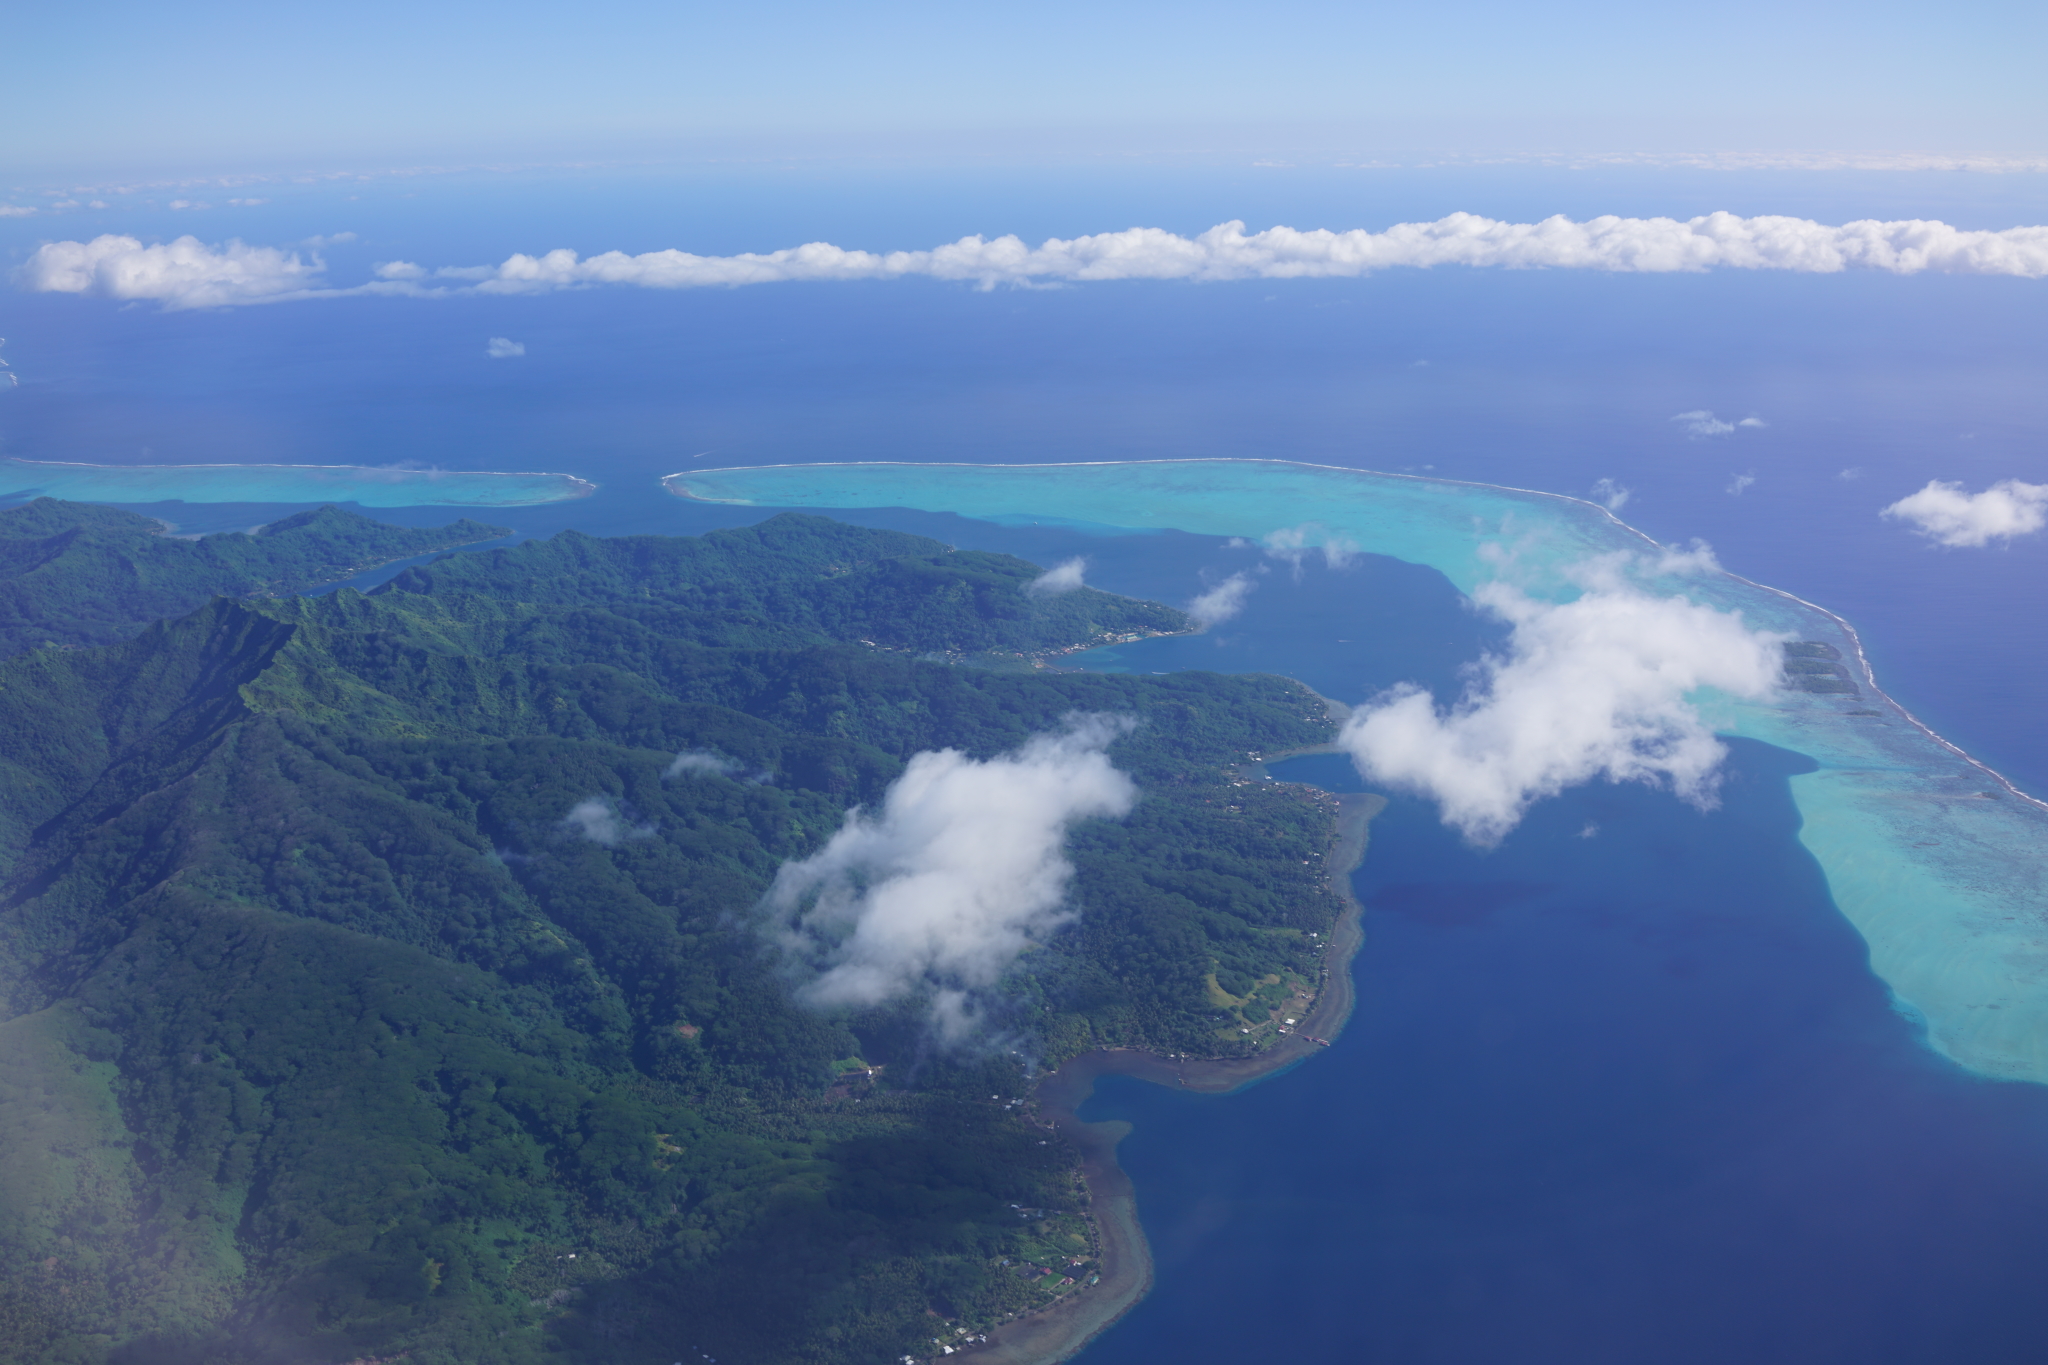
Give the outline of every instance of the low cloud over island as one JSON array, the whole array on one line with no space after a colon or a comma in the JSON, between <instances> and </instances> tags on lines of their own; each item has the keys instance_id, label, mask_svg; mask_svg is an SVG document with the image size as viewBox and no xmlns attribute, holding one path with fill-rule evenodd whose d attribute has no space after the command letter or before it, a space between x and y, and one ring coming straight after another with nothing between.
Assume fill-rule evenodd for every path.
<instances>
[{"instance_id":1,"label":"low cloud over island","mask_svg":"<svg viewBox=\"0 0 2048 1365\"><path fill-rule=\"evenodd\" d=\"M1068 828L1082 818L1123 816L1136 804L1137 786L1103 752L1133 724L1122 716L1074 715L1062 731L1035 736L1011 753L980 761L951 748L915 754L876 811L855 809L818 854L782 867L764 901L771 934L805 975L797 997L819 1007L871 1006L914 995L929 995L934 1023L942 1038L959 1039L973 1030L977 995L993 987L1021 954L1065 922L1064 899L1074 869L1062 850Z\"/></svg>"}]
</instances>

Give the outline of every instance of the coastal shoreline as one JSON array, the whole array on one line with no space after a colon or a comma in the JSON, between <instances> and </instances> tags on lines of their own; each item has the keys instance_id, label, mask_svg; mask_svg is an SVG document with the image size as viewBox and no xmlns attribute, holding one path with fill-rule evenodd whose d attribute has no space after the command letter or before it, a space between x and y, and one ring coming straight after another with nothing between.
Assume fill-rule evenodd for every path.
<instances>
[{"instance_id":1,"label":"coastal shoreline","mask_svg":"<svg viewBox=\"0 0 2048 1365\"><path fill-rule=\"evenodd\" d=\"M1135 1049L1097 1050L1073 1058L1039 1080L1034 1093L1036 1117L1074 1145L1081 1155L1081 1171L1100 1239L1098 1280L1038 1312L989 1333L987 1342L954 1352L984 1365L1056 1365L1071 1358L1143 1300L1153 1285L1153 1260L1137 1211L1134 1186L1115 1158L1118 1145L1133 1129L1123 1121L1087 1122L1076 1113L1102 1076L1128 1076L1167 1087L1217 1095L1230 1093L1297 1066L1322 1050L1316 1039L1331 1041L1342 1031L1356 1003L1350 965L1363 942L1363 907L1350 888L1350 876L1362 862L1369 842L1370 821L1387 805L1386 798L1368 793L1338 794L1337 835L1327 859L1328 875L1346 905L1333 927L1316 1002L1292 1033L1281 1035L1271 1047L1249 1057L1209 1059L1172 1057ZM1334 746L1317 746L1269 757L1255 766L1306 753L1335 752Z\"/></svg>"}]
</instances>

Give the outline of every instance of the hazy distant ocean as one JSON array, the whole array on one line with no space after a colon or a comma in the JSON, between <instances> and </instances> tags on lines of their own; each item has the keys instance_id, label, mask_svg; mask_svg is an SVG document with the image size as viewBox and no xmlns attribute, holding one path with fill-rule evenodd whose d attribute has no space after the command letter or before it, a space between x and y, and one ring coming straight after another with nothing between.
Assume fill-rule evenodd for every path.
<instances>
[{"instance_id":1,"label":"hazy distant ocean","mask_svg":"<svg viewBox=\"0 0 2048 1365\"><path fill-rule=\"evenodd\" d=\"M1731 569L1817 601L1858 625L1883 685L1937 729L2037 794L2048 792L2048 540L1992 551L1931 552L1875 510L1932 479L2048 481L2048 283L2003 279L1718 274L1675 278L1448 270L1322 283L1120 284L988 293L926 282L434 301L354 300L175 314L69 298L0 298L18 389L0 392L0 455L105 462L266 461L563 470L601 485L588 500L478 514L530 533L696 530L760 515L668 499L653 480L690 465L862 459L1016 461L1257 454L1584 493L1604 477L1634 490L1621 515L1663 540L1706 537ZM1783 779L1802 759L1747 741L1736 746L1722 808L1708 816L1639 788L1588 787L1542 806L1493 854L1469 852L1412 801L1383 814L1358 885L1370 908L1357 1016L1338 1048L1246 1095L1210 1100L1111 1082L1089 1113L1137 1123L1123 1150L1160 1263L1156 1294L1086 1354L1090 1363L1298 1358L1462 1365L2038 1361L2048 1332L2048 1088L1977 1081L1928 1052L1890 1005L1795 833ZM1507 217L1705 211L1942 218L1972 228L2048 222L2048 183L2026 176L1282 171L1020 180L896 177L887 193L821 176L404 184L283 191L261 212L0 223L0 245L109 229L277 242L352 228L361 240L328 253L343 283L373 258L473 264L522 249L767 249L819 237L858 247L922 247L969 231L1071 234L1143 223L1194 231L1226 218L1349 228L1468 209ZM1409 676L1444 690L1492 636L1434 572L1372 559L1261 585L1258 609L1213 636L1117 652L1101 666L1270 668L1350 700ZM914 514L862 516L1048 559L1088 549L1100 585L1183 601L1221 552L1213 541L1175 534L1108 539ZM187 505L159 511L188 530L253 524L279 508ZM1673 415L1700 410L1768 425L1694 438ZM524 358L487 360L487 336L524 341Z\"/></svg>"}]
</instances>

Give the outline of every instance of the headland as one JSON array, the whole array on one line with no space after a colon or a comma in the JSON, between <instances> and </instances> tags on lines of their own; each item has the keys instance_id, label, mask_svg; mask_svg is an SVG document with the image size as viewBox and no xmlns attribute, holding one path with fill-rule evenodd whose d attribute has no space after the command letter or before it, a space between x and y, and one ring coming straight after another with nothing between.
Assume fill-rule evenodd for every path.
<instances>
[{"instance_id":1,"label":"headland","mask_svg":"<svg viewBox=\"0 0 2048 1365\"><path fill-rule=\"evenodd\" d=\"M1386 798L1371 793L1340 794L1336 837L1327 858L1327 876L1346 904L1333 929L1315 1002L1293 1031L1274 1035L1268 1045L1252 1055L1228 1058L1173 1057L1135 1049L1095 1050L1070 1059L1038 1081L1033 1100L1036 1118L1076 1147L1100 1243L1097 1276L1045 1309L989 1333L987 1342L955 1353L989 1365L1052 1365L1069 1359L1146 1297L1153 1283L1153 1261L1137 1211L1134 1187L1116 1160L1116 1148L1132 1127L1121 1121L1087 1122L1076 1113L1102 1076L1129 1076L1155 1084L1209 1094L1230 1093L1305 1062L1333 1041L1346 1024L1356 1001L1350 966L1363 941L1362 908L1349 884L1367 849L1371 820L1386 806ZM1269 762L1301 753L1334 751L1323 746L1268 757Z\"/></svg>"}]
</instances>

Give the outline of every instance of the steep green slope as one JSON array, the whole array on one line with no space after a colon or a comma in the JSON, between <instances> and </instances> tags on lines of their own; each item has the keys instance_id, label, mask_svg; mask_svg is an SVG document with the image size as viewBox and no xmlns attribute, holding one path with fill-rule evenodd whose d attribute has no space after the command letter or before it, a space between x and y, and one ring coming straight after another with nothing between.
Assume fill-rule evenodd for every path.
<instances>
[{"instance_id":1,"label":"steep green slope","mask_svg":"<svg viewBox=\"0 0 2048 1365\"><path fill-rule=\"evenodd\" d=\"M1328 812L1299 793L1228 785L1243 754L1323 739L1330 728L1306 690L1277 678L1136 678L959 668L928 655L1056 649L1179 614L1103 594L1033 599L1031 565L793 516L688 541L572 538L444 561L372 594L215 603L107 649L33 652L0 668L0 1282L0 1360L122 1362L666 1362L702 1352L755 1362L891 1362L951 1325L986 1324L1047 1297L1003 1266L1089 1252L1071 1154L1006 1106L1025 1082L1016 1053L934 1049L917 1003L839 1016L798 1009L748 918L778 865L811 852L922 749L1000 753L1076 709L1127 712L1140 726L1110 751L1145 793L1132 816L1075 831L1077 922L1006 982L1007 1029L1055 1059L1101 1040L1227 1052L1212 982L1313 974L1308 932L1327 928L1337 906L1318 883ZM683 749L727 756L730 774L668 772ZM601 828L564 818L595 800Z\"/></svg>"},{"instance_id":2,"label":"steep green slope","mask_svg":"<svg viewBox=\"0 0 2048 1365\"><path fill-rule=\"evenodd\" d=\"M0 658L45 645L92 646L126 638L151 621L191 611L213 596L285 595L341 580L383 564L498 538L508 531L465 519L434 530L388 526L333 506L295 515L247 534L229 533L186 539L162 535L162 524L127 511L41 497L0 513Z\"/></svg>"}]
</instances>

